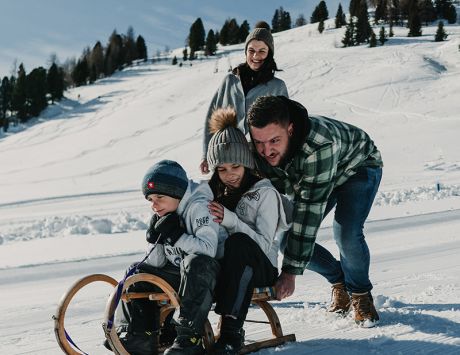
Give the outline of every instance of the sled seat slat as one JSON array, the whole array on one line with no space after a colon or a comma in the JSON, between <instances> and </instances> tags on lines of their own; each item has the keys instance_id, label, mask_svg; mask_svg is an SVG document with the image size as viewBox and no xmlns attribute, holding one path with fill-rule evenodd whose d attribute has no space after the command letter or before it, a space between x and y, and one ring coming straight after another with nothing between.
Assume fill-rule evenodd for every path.
<instances>
[{"instance_id":1,"label":"sled seat slat","mask_svg":"<svg viewBox=\"0 0 460 355\"><path fill-rule=\"evenodd\" d=\"M276 298L276 292L274 288L275 287L259 287L254 289L253 295L252 297L252 301L268 301L275 300Z\"/></svg>"},{"instance_id":2,"label":"sled seat slat","mask_svg":"<svg viewBox=\"0 0 460 355\"><path fill-rule=\"evenodd\" d=\"M131 300L136 299L148 298L148 299L153 301L157 301L161 304L165 304L170 302L169 301L170 299L166 293L156 292L124 292L122 296L122 300L128 302Z\"/></svg>"}]
</instances>

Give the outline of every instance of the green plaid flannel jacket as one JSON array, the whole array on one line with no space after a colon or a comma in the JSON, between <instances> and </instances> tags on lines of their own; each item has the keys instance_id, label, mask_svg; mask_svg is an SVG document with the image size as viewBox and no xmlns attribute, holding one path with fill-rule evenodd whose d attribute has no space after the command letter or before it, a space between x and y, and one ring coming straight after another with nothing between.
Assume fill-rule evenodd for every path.
<instances>
[{"instance_id":1,"label":"green plaid flannel jacket","mask_svg":"<svg viewBox=\"0 0 460 355\"><path fill-rule=\"evenodd\" d=\"M362 130L352 125L322 116L310 116L310 129L304 143L284 167L272 167L265 162L259 162L258 166L280 192L294 197L294 206L291 229L288 233L287 245L284 254L282 271L292 274L301 275L311 258L317 233L324 214L328 198L334 189L346 182L348 178L354 174L357 167L366 166L382 167L383 165L380 153L368 135Z\"/></svg>"}]
</instances>

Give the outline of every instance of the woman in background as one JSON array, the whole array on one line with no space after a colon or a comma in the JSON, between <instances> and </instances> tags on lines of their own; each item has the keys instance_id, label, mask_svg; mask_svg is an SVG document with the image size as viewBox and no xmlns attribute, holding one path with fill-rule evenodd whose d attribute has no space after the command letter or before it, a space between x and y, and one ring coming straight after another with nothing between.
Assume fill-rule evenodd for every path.
<instances>
[{"instance_id":1,"label":"woman in background","mask_svg":"<svg viewBox=\"0 0 460 355\"><path fill-rule=\"evenodd\" d=\"M256 24L256 28L247 36L245 44L245 51L246 61L233 69L231 73L227 74L214 96L209 107L205 120L203 140L203 149L202 160L200 164L200 170L203 175L209 173L208 163L206 157L211 134L209 130L209 122L214 111L219 108L232 107L236 110L238 128L246 135L248 132L248 127L246 121L246 114L250 106L258 97L270 95L288 97L287 89L283 80L274 77L275 72L279 70L274 59L274 43L270 28L266 22L261 21Z\"/></svg>"}]
</instances>

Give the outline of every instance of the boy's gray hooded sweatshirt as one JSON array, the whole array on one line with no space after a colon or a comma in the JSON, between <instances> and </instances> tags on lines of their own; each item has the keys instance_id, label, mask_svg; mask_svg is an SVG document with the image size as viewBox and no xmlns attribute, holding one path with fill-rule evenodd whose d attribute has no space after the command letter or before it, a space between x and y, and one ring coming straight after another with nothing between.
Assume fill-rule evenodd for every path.
<instances>
[{"instance_id":1,"label":"boy's gray hooded sweatshirt","mask_svg":"<svg viewBox=\"0 0 460 355\"><path fill-rule=\"evenodd\" d=\"M186 231L173 246L166 244L158 244L145 262L150 265L156 267L163 267L169 261L174 265L180 267L180 263L186 254L201 254L215 257L217 252L219 240L219 224L213 221L213 217L209 212L208 205L209 201L213 199L213 194L207 182L198 183L190 180L186 191L178 206L177 212L181 219L184 223ZM149 250L153 245L149 244Z\"/></svg>"}]
</instances>

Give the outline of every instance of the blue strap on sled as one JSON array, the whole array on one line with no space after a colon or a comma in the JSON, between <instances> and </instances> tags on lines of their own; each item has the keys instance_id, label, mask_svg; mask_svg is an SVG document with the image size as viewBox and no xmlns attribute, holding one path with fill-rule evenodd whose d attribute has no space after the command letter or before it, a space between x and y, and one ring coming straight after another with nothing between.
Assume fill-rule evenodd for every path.
<instances>
[{"instance_id":1,"label":"blue strap on sled","mask_svg":"<svg viewBox=\"0 0 460 355\"><path fill-rule=\"evenodd\" d=\"M107 332L109 333L113 327L115 312L116 309L121 299L124 284L127 278L133 275L138 269L140 265L141 264L148 258L157 245L160 238L160 236L159 236L150 250L143 259L143 260L139 262L134 264L127 272L124 278L118 283L117 287L116 296L114 300L114 303L113 312L110 316L106 327Z\"/></svg>"},{"instance_id":2,"label":"blue strap on sled","mask_svg":"<svg viewBox=\"0 0 460 355\"><path fill-rule=\"evenodd\" d=\"M64 328L64 330L66 338L72 346L79 350L82 354L86 355L90 355L89 354L80 349L73 341L70 336Z\"/></svg>"}]
</instances>

